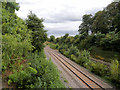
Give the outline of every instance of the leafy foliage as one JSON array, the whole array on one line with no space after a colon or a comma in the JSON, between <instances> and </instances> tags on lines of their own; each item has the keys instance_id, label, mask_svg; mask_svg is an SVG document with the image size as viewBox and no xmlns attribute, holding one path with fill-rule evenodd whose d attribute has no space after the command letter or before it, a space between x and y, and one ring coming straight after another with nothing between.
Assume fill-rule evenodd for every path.
<instances>
[{"instance_id":1,"label":"leafy foliage","mask_svg":"<svg viewBox=\"0 0 120 90\"><path fill-rule=\"evenodd\" d=\"M12 74L9 76L9 80L8 83L10 81L12 83L16 83L18 88L33 88L30 86L34 86L31 84L35 82L32 81L35 80L31 77L33 77L37 74L37 70L31 67L27 67L27 69L26 67L23 71L21 67L21 70L19 72L15 71L14 70L14 74Z\"/></svg>"},{"instance_id":2,"label":"leafy foliage","mask_svg":"<svg viewBox=\"0 0 120 90\"><path fill-rule=\"evenodd\" d=\"M55 42L53 43L57 42L55 40L55 36L51 35L49 41L51 42Z\"/></svg>"},{"instance_id":3,"label":"leafy foliage","mask_svg":"<svg viewBox=\"0 0 120 90\"><path fill-rule=\"evenodd\" d=\"M40 87L45 88L45 87L52 88L61 88L65 86L61 83L59 73L56 67L51 60L47 60L44 58L46 58L43 52L44 51L38 53L40 54L37 54L37 53L30 55L32 56L28 57L30 60L31 66L37 70L38 72L36 76L39 77L40 77L42 84L42 86Z\"/></svg>"},{"instance_id":4,"label":"leafy foliage","mask_svg":"<svg viewBox=\"0 0 120 90\"><path fill-rule=\"evenodd\" d=\"M92 23L93 19L92 21L92 15L90 14L88 15L84 15L82 19L83 23L79 26L79 31L78 29L79 33L80 34L86 33L84 34L88 35L90 30L91 30Z\"/></svg>"},{"instance_id":5,"label":"leafy foliage","mask_svg":"<svg viewBox=\"0 0 120 90\"><path fill-rule=\"evenodd\" d=\"M2 10L2 17L3 15L2 22L2 31L3 29L2 36L3 37L2 40L3 38L2 42L2 46L3 56L2 54L3 62L3 69L7 68L7 65L9 68L9 64L14 61L12 60L14 59L21 58L23 56L25 57L28 53L29 52L32 50L31 39L30 35L31 33L27 28L24 21L18 17L17 17L15 13L11 12L10 8L9 10L8 8L7 11L5 6L3 6L4 8ZM7 3L2 4L5 5L3 4L7 5Z\"/></svg>"},{"instance_id":6,"label":"leafy foliage","mask_svg":"<svg viewBox=\"0 0 120 90\"><path fill-rule=\"evenodd\" d=\"M116 59L115 61L112 61L111 70L111 74L112 76L111 77L115 80L119 79L118 78L119 72L119 63Z\"/></svg>"},{"instance_id":7,"label":"leafy foliage","mask_svg":"<svg viewBox=\"0 0 120 90\"><path fill-rule=\"evenodd\" d=\"M3 51L2 58L2 63L3 77L8 71L10 72L8 76L5 78L8 82L8 85L12 85L13 84L18 88L64 88L64 85L61 83L59 73L57 69L54 65L51 60L46 60L46 58L42 50L44 45L43 44L46 40L47 36L46 31L42 28L44 27L42 23L43 21L43 19L39 19L35 14L31 13L28 16L28 20L27 18L26 22L20 18L15 14L15 10L18 10L19 8L18 4L14 2L15 3L4 2L2 6L2 17L3 15L2 22L2 28L3 32L2 33L2 53ZM40 52L36 52L32 53L32 51L33 49L37 51L42 51ZM38 38L35 37L37 36Z\"/></svg>"},{"instance_id":8,"label":"leafy foliage","mask_svg":"<svg viewBox=\"0 0 120 90\"><path fill-rule=\"evenodd\" d=\"M26 24L28 28L28 29L32 30L32 44L35 48L34 51L39 50L37 51L41 51L43 49L44 45L43 44L47 39L47 37L46 30L43 29L44 27L43 23L42 25L43 19L39 19L36 15L32 13L32 12L31 10L29 16L28 14L28 19L26 20Z\"/></svg>"}]
</instances>

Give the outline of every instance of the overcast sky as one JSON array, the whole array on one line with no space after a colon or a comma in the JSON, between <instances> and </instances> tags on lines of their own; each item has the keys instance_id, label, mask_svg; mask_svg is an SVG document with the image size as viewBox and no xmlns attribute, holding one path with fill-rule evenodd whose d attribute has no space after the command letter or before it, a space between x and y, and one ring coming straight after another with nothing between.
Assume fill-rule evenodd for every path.
<instances>
[{"instance_id":1,"label":"overcast sky","mask_svg":"<svg viewBox=\"0 0 120 90\"><path fill-rule=\"evenodd\" d=\"M18 16L22 18L22 19L26 19L28 14L29 14L29 10L33 11L39 18L44 18L45 20L43 24L44 24L46 30L48 30L48 36L53 35L57 37L62 36L66 33L68 33L73 36L74 35L78 34L78 28L81 22L83 14L93 14L100 10L103 10L104 6L105 7L113 1L111 0L15 0L19 3L20 7L19 11L16 12Z\"/></svg>"}]
</instances>

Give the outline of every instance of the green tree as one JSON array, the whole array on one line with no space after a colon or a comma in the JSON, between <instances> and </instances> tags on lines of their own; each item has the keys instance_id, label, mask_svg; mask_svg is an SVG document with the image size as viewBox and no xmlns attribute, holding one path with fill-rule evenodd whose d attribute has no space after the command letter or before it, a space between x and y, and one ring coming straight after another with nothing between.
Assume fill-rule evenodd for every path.
<instances>
[{"instance_id":1,"label":"green tree","mask_svg":"<svg viewBox=\"0 0 120 90\"><path fill-rule=\"evenodd\" d=\"M83 22L82 23L79 27L79 31L78 29L80 35L81 34L86 33L87 36L89 33L90 30L91 32L92 19L92 15L90 14L86 15L88 14L85 14L82 19Z\"/></svg>"},{"instance_id":2,"label":"green tree","mask_svg":"<svg viewBox=\"0 0 120 90\"><path fill-rule=\"evenodd\" d=\"M14 2L9 2L5 1L3 2L2 3L2 8L3 8L10 12L10 13L14 13L16 9L18 12L19 8L20 8L18 3Z\"/></svg>"},{"instance_id":3,"label":"green tree","mask_svg":"<svg viewBox=\"0 0 120 90\"><path fill-rule=\"evenodd\" d=\"M65 39L70 35L67 33L62 37Z\"/></svg>"},{"instance_id":4,"label":"green tree","mask_svg":"<svg viewBox=\"0 0 120 90\"><path fill-rule=\"evenodd\" d=\"M55 44L55 36L51 35L50 38L50 42L54 42Z\"/></svg>"},{"instance_id":5,"label":"green tree","mask_svg":"<svg viewBox=\"0 0 120 90\"><path fill-rule=\"evenodd\" d=\"M67 43L67 42L69 35L67 32L62 38L63 43Z\"/></svg>"},{"instance_id":6,"label":"green tree","mask_svg":"<svg viewBox=\"0 0 120 90\"><path fill-rule=\"evenodd\" d=\"M59 43L60 39L61 38L56 38L56 43Z\"/></svg>"},{"instance_id":7,"label":"green tree","mask_svg":"<svg viewBox=\"0 0 120 90\"><path fill-rule=\"evenodd\" d=\"M96 32L106 33L104 34L108 33L107 27L108 23L107 25L107 20L104 15L106 13L104 11L100 11L96 13L94 17L94 22L93 20L92 28L93 32L98 33Z\"/></svg>"},{"instance_id":8,"label":"green tree","mask_svg":"<svg viewBox=\"0 0 120 90\"><path fill-rule=\"evenodd\" d=\"M93 22L92 27L93 32L98 33L96 32L101 32L103 34L109 33L109 32L117 30L116 31L118 32L120 28L119 24L120 22L119 23L120 13L120 2L114 2L110 4L105 8L104 9L103 11L98 11L93 18Z\"/></svg>"},{"instance_id":9,"label":"green tree","mask_svg":"<svg viewBox=\"0 0 120 90\"><path fill-rule=\"evenodd\" d=\"M44 30L44 25L41 23L45 20L41 19L39 19L36 15L32 13L32 12L31 10L28 16L28 19L26 20L26 24L28 27L28 29L32 30L32 45L36 48L32 51L37 51L35 50L41 51L43 49L44 45L43 44L47 39L47 33L46 32L48 31Z\"/></svg>"}]
</instances>

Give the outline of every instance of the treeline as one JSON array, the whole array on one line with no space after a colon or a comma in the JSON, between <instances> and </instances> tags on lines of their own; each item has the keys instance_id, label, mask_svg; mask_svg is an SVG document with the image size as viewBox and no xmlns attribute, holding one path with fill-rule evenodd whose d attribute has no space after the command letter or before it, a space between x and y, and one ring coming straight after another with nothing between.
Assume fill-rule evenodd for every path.
<instances>
[{"instance_id":1,"label":"treeline","mask_svg":"<svg viewBox=\"0 0 120 90\"><path fill-rule=\"evenodd\" d=\"M120 46L119 48L120 44L120 2L114 2L110 4L102 11L98 11L94 16L90 15L84 15L83 18L82 23L79 27L79 32L82 37L82 39L79 39L79 42L81 42L78 46L78 47L83 48L89 48L94 45L101 47L106 50L112 50L110 51L114 50L120 52Z\"/></svg>"},{"instance_id":2,"label":"treeline","mask_svg":"<svg viewBox=\"0 0 120 90\"><path fill-rule=\"evenodd\" d=\"M74 36L69 36L69 34L65 34L64 36L57 38L56 39L53 35L47 40L52 43L47 43L51 48L56 49L67 57L79 64L90 70L92 72L102 77L110 82L114 85L118 87L120 87L120 65L119 67L120 55L120 2L114 2L110 4L103 10L102 11L98 11L93 17L90 13L89 15L87 14L83 15L82 19L82 23L80 24L78 32L80 34L73 37ZM107 67L107 66L100 63L96 63L92 61L91 61L90 57L99 58L97 59L103 60L107 62L110 62L111 64L110 68Z\"/></svg>"},{"instance_id":3,"label":"treeline","mask_svg":"<svg viewBox=\"0 0 120 90\"><path fill-rule=\"evenodd\" d=\"M54 65L51 60L46 60L43 49L44 48L44 44L43 44L46 40L47 38L47 34L45 29L44 31L44 25L42 24L43 20L44 19L39 19L36 15L31 12L29 14L27 19L25 20L24 20L20 18L15 14L15 10L19 11L19 4L15 2L2 2L2 74L3 82L8 84L10 87L17 88L61 88L65 86L61 83L59 73L57 69Z\"/></svg>"}]
</instances>

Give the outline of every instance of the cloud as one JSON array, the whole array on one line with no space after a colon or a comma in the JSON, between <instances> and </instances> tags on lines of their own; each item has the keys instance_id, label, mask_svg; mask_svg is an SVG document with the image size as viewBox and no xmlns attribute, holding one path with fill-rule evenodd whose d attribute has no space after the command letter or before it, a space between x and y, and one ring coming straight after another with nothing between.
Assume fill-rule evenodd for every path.
<instances>
[{"instance_id":1,"label":"cloud","mask_svg":"<svg viewBox=\"0 0 120 90\"><path fill-rule=\"evenodd\" d=\"M53 32L46 32L48 33L48 37L52 36L50 35L55 35L53 36L57 37L64 36L67 32L70 36L74 36L79 33L76 31L69 30L69 31L56 30Z\"/></svg>"},{"instance_id":2,"label":"cloud","mask_svg":"<svg viewBox=\"0 0 120 90\"><path fill-rule=\"evenodd\" d=\"M29 10L33 11L39 18L44 18L45 20L43 24L45 25L45 29L48 30L49 35L54 33L57 37L57 35L62 35L67 32L70 31L69 33L72 35L73 34L77 33L77 31L82 19L82 16L85 14L92 14L94 15L97 11L101 10L109 4L113 0L17 0L18 3L20 3L20 10L16 12L18 16L24 19L26 19L28 14L29 14ZM62 31L59 33L57 32Z\"/></svg>"},{"instance_id":3,"label":"cloud","mask_svg":"<svg viewBox=\"0 0 120 90\"><path fill-rule=\"evenodd\" d=\"M74 30L72 31L77 30L78 30L78 27L82 21L69 21L71 22L58 23L42 23L45 25L45 29L48 30L52 31L59 30L64 30L62 31L66 30L69 31L70 30Z\"/></svg>"},{"instance_id":4,"label":"cloud","mask_svg":"<svg viewBox=\"0 0 120 90\"><path fill-rule=\"evenodd\" d=\"M45 30L48 30L48 36L53 35L57 36L56 37L64 35L66 33L68 33L73 36L74 35L78 34L78 28L80 24L82 21L69 21L69 22L55 23L43 23L45 26Z\"/></svg>"}]
</instances>

